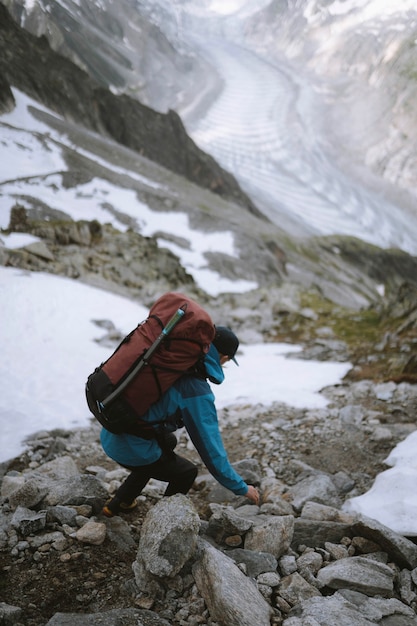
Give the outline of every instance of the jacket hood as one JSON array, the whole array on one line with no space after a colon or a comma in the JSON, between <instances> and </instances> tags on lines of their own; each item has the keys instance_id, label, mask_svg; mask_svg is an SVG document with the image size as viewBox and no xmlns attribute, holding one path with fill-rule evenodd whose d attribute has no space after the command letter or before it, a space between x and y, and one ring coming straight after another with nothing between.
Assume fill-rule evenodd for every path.
<instances>
[{"instance_id":1,"label":"jacket hood","mask_svg":"<svg viewBox=\"0 0 417 626\"><path fill-rule=\"evenodd\" d=\"M218 351L215 346L211 344L209 351L205 357L204 362L208 379L215 384L220 384L224 381L225 377L223 369L220 363L220 355Z\"/></svg>"}]
</instances>

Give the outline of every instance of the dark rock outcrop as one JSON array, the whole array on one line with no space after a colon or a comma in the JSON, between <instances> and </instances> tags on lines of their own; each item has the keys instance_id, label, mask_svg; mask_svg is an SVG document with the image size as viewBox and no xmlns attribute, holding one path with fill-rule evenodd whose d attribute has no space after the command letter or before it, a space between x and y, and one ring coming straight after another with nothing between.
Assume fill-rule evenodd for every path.
<instances>
[{"instance_id":1,"label":"dark rock outcrop","mask_svg":"<svg viewBox=\"0 0 417 626\"><path fill-rule=\"evenodd\" d=\"M14 97L9 84L5 77L3 73L0 72L0 115L11 111L15 106L15 102Z\"/></svg>"}]
</instances>

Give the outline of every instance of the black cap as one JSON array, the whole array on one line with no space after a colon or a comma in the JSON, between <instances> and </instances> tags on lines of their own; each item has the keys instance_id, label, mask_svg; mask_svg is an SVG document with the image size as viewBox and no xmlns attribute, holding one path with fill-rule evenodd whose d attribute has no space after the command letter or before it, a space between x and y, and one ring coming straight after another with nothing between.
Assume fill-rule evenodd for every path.
<instances>
[{"instance_id":1,"label":"black cap","mask_svg":"<svg viewBox=\"0 0 417 626\"><path fill-rule=\"evenodd\" d=\"M222 326L216 326L216 333L213 342L214 345L220 354L226 355L238 365L235 355L238 349L239 345L239 341L237 337L230 328Z\"/></svg>"}]
</instances>

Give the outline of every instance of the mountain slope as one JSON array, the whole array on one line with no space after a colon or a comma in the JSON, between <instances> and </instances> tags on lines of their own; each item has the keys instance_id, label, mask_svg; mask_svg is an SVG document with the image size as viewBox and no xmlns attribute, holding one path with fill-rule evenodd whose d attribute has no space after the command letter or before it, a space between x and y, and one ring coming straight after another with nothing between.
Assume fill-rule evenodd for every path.
<instances>
[{"instance_id":1,"label":"mountain slope","mask_svg":"<svg viewBox=\"0 0 417 626\"><path fill-rule=\"evenodd\" d=\"M269 59L276 59L283 55L297 66L319 78L318 86L327 104L326 124L322 129L335 147L334 156L342 159L345 166L359 162L387 181L415 195L417 176L417 159L414 146L417 129L416 81L417 51L416 45L417 27L417 12L415 3L410 0L380 2L376 0L365 2L358 0L346 0L342 3L319 0L301 0L287 9L280 0L274 0L246 21L243 28L247 44Z\"/></svg>"},{"instance_id":2,"label":"mountain slope","mask_svg":"<svg viewBox=\"0 0 417 626\"><path fill-rule=\"evenodd\" d=\"M230 300L230 307L248 306L257 312L262 305L262 319L271 320L277 302L292 292L310 290L331 301L356 309L380 300L381 284L399 286L406 276L413 282L415 259L404 253L385 252L363 243L341 237L290 237L283 228L260 217L255 209L248 211L238 202L227 202L228 195L253 207L227 174L189 140L174 116L157 113L124 96L117 97L100 87L81 70L49 49L46 40L35 38L17 25L0 5L3 18L0 22L1 72L3 76L0 101L4 111L21 110L21 117L0 116L3 160L0 209L1 226L7 229L11 207L16 203L25 207L31 219L89 220L89 204L94 204L102 222L117 217L117 229L131 228L137 233L153 237L161 247L168 247L180 259L190 256L215 279L216 285L199 284L198 288L212 294L240 292L242 281L246 281L246 289L260 288L249 297L235 295ZM91 270L87 264L74 262L64 253L66 263L49 264L50 271L82 277ZM29 267L34 259L16 261L17 253L7 252L2 263ZM131 130L132 137L126 134L126 144L141 144L134 150L115 142L111 135L120 135ZM126 125L126 113L143 122L135 136L135 125ZM178 170L191 173L191 178L208 189L196 186L177 174ZM149 213L160 217L157 229L146 226ZM167 158L173 171L157 166L158 157ZM129 277L133 289L144 289L142 279ZM202 258L197 254L196 243L203 241L205 250ZM37 268L47 269L49 261L38 262ZM31 95L41 104L26 99L21 92ZM212 190L224 192L226 197L222 198ZM299 306L291 296L291 308ZM88 247L82 250L88 261ZM195 271L187 260L190 274ZM156 154L154 161L144 157Z\"/></svg>"},{"instance_id":3,"label":"mountain slope","mask_svg":"<svg viewBox=\"0 0 417 626\"><path fill-rule=\"evenodd\" d=\"M187 135L179 117L172 110L166 114L156 112L126 96L116 96L93 81L88 75L66 59L51 50L45 38L36 38L16 24L4 6L0 4L0 72L10 83L69 120L80 124L91 130L105 134L146 157L214 192L238 202L259 214L251 200L245 196L231 175L221 169L211 157L200 150Z\"/></svg>"},{"instance_id":4,"label":"mountain slope","mask_svg":"<svg viewBox=\"0 0 417 626\"><path fill-rule=\"evenodd\" d=\"M184 47L179 50L170 42L171 36L175 31L175 20L168 19L172 29L167 37L158 25L152 14L148 15L143 4L130 0L118 0L117 4L107 0L100 1L86 0L47 3L43 2L27 2L20 0L4 0L4 4L16 22L37 37L46 36L52 49L69 59L85 71L103 87L109 88L116 93L125 93L161 112L176 108L175 104L204 86L206 78L202 69L201 60ZM178 94L180 82L182 95Z\"/></svg>"},{"instance_id":5,"label":"mountain slope","mask_svg":"<svg viewBox=\"0 0 417 626\"><path fill-rule=\"evenodd\" d=\"M74 60L105 86L130 94L160 112L174 109L180 114L190 136L225 169L230 171L263 214L293 236L341 233L362 238L382 247L399 247L415 255L417 224L414 194L416 175L414 142L417 114L413 68L416 62L415 42L417 14L412 0L378 2L305 0L297 2L240 0L232 4L122 0L116 13L113 2L91 2L67 0L50 5L42 1L6 0L15 19L32 33L45 34L53 47Z\"/></svg>"}]
</instances>

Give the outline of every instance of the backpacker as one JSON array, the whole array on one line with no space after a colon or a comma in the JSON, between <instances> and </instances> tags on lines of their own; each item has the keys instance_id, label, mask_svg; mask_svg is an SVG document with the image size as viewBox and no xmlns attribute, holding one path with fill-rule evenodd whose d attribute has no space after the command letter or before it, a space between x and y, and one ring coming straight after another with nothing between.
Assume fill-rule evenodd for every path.
<instances>
[{"instance_id":1,"label":"backpacker","mask_svg":"<svg viewBox=\"0 0 417 626\"><path fill-rule=\"evenodd\" d=\"M215 327L208 313L192 299L180 293L170 292L159 298L150 309L148 318L127 335L108 360L103 363L87 378L86 393L89 408L98 421L109 431L117 434L127 432L147 438L155 437L155 428L141 418L146 412L180 376L192 370L207 353L215 334Z\"/></svg>"}]
</instances>

